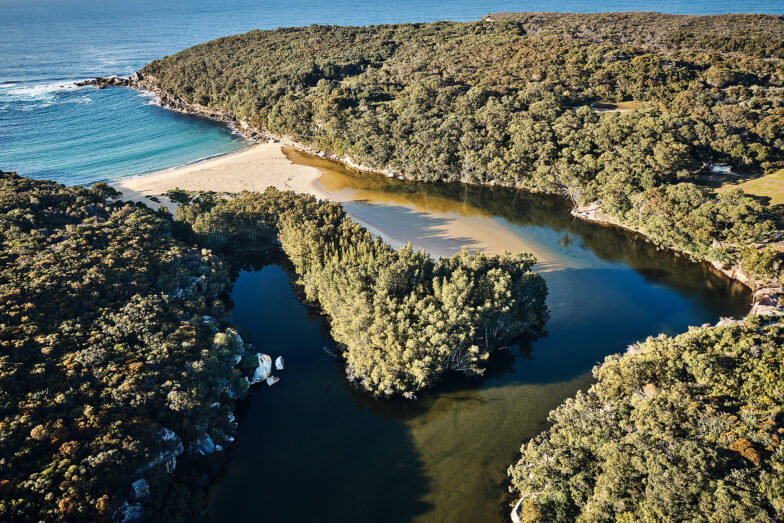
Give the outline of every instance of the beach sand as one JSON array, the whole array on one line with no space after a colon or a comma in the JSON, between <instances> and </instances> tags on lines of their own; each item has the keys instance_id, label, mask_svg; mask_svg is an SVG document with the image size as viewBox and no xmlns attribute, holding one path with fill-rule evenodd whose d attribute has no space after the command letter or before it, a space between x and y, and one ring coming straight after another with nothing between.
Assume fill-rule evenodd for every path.
<instances>
[{"instance_id":1,"label":"beach sand","mask_svg":"<svg viewBox=\"0 0 784 523\"><path fill-rule=\"evenodd\" d=\"M153 209L165 204L173 213L177 205L161 195L170 189L198 190L222 192L261 191L271 186L284 190L313 195L321 199L340 202L349 215L373 234L381 237L395 248L410 242L414 247L423 249L435 256L449 256L464 248L494 254L504 251L527 251L537 256L540 271L563 267L565 261L556 253L480 209L443 198L425 197L415 192L407 196L396 196L383 190L384 178L367 172L359 178L346 175L338 164L302 154L281 143L261 143L235 153L160 172L117 180L110 185L123 193L123 199L145 203ZM147 197L156 197L160 203Z\"/></svg>"},{"instance_id":2,"label":"beach sand","mask_svg":"<svg viewBox=\"0 0 784 523\"><path fill-rule=\"evenodd\" d=\"M199 191L232 192L251 191L261 192L268 187L273 186L281 190L290 190L300 193L307 193L322 198L326 198L313 183L320 175L319 169L295 164L288 160L282 151L280 143L260 143L240 151L188 165L164 171L116 180L109 185L123 193L123 200L142 202L155 209L159 204L146 197L155 196L173 212L177 205L161 195L171 189Z\"/></svg>"}]
</instances>

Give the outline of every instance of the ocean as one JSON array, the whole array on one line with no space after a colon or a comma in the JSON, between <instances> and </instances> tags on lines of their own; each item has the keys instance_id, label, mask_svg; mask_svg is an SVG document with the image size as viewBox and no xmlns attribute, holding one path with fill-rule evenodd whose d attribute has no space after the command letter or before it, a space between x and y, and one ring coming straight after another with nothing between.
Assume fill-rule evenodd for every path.
<instances>
[{"instance_id":1,"label":"ocean","mask_svg":"<svg viewBox=\"0 0 784 523\"><path fill-rule=\"evenodd\" d=\"M85 184L168 168L246 147L247 142L222 126L199 118L175 114L157 106L151 98L128 89L76 88L74 82L98 76L131 74L150 61L204 41L249 30L315 24L361 25L436 20L471 21L493 11L591 11L652 10L681 13L784 12L783 0L727 1L601 0L590 3L568 0L556 4L546 1L399 0L395 2L372 0L336 0L327 4L313 0L262 1L150 0L103 1L95 0L0 0L0 168L36 178L54 179L69 184Z\"/></svg>"}]
</instances>

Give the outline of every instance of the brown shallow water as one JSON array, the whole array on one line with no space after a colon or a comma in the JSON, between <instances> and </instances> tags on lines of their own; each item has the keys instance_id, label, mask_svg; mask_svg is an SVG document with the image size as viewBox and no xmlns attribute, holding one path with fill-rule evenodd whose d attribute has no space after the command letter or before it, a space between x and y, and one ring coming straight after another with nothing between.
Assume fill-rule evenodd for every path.
<instances>
[{"instance_id":1,"label":"brown shallow water","mask_svg":"<svg viewBox=\"0 0 784 523\"><path fill-rule=\"evenodd\" d=\"M261 351L284 355L288 364L276 386L255 391L244 406L236 445L230 452L226 472L213 490L208 514L212 521L491 521L506 519L510 498L505 495L506 469L517 457L521 443L546 428L547 412L577 391L591 385L590 367L635 341L662 332L673 334L723 316L742 316L749 310L749 290L715 273L708 267L659 250L629 232L575 220L561 199L506 190L463 186L414 184L351 171L337 164L289 151L290 160L320 168L319 189L342 202L350 214L396 245L409 241L436 254L449 254L464 246L492 251L524 249L534 253L542 260L538 268L548 282L551 316L543 336L524 346L495 354L485 377L475 380L453 377L415 402L400 400L372 400L346 383L341 365L322 350L325 345L335 351L322 320L294 299L286 273L277 266L243 268L233 290L234 318L246 328L246 335Z\"/></svg>"}]
</instances>

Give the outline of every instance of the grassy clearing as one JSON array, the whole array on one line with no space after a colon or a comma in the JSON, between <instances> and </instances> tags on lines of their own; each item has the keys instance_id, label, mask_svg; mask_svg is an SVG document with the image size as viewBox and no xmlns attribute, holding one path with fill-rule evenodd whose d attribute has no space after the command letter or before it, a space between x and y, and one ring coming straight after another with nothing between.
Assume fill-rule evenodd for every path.
<instances>
[{"instance_id":1,"label":"grassy clearing","mask_svg":"<svg viewBox=\"0 0 784 523\"><path fill-rule=\"evenodd\" d=\"M643 103L634 101L615 102L603 101L599 101L592 104L591 106L595 112L623 112L639 110L643 107Z\"/></svg>"},{"instance_id":2,"label":"grassy clearing","mask_svg":"<svg viewBox=\"0 0 784 523\"><path fill-rule=\"evenodd\" d=\"M779 205L784 205L784 169L781 169L771 174L757 178L748 179L731 176L722 177L722 181L711 185L715 187L718 192L725 192L733 188L741 188L745 193L768 199L768 204L772 206Z\"/></svg>"}]
</instances>

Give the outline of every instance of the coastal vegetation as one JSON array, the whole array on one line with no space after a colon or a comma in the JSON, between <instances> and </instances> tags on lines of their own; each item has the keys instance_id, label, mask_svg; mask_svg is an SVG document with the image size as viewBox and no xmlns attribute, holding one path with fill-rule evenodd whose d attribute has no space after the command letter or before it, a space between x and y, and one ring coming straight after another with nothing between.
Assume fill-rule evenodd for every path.
<instances>
[{"instance_id":1,"label":"coastal vegetation","mask_svg":"<svg viewBox=\"0 0 784 523\"><path fill-rule=\"evenodd\" d=\"M766 248L777 241L776 212L757 198L737 192L722 195L698 185L701 173L713 163L729 163L738 171L774 172L784 164L784 74L781 17L760 15L686 17L648 13L607 14L525 14L491 15L492 21L375 26L366 28L315 26L251 32L202 44L150 64L141 70L142 82L188 102L227 112L254 127L291 138L314 149L407 179L501 185L565 195L578 207L598 209L594 216L635 228L659 244L727 267L740 265L754 277L781 279L784 253ZM630 111L600 111L591 105L597 103L639 103ZM758 249L771 251L768 264L752 263Z\"/></svg>"},{"instance_id":2,"label":"coastal vegetation","mask_svg":"<svg viewBox=\"0 0 784 523\"><path fill-rule=\"evenodd\" d=\"M228 322L229 272L223 257L271 249L285 258L298 297L323 313L344 358L347 378L374 397L413 397L452 371L481 376L492 352L536 333L547 318L545 279L531 271L536 260L527 253L488 255L464 251L438 260L409 246L394 249L350 219L340 205L274 189L237 195L172 191L167 196L180 205L175 215L124 201L104 183L88 189L26 179L0 171L0 520L90 521L141 517L141 506L162 519L198 519L211 468L209 454L232 442L234 399L248 390L255 352ZM779 210L737 188L715 191L700 184L706 168L720 162L773 177L784 164L784 48L781 17L740 15L695 18L635 12L621 15L499 14L477 23L410 24L364 28L316 26L253 32L204 44L147 65L137 79L185 101L229 113L256 128L289 137L314 149L409 180L446 181L520 188L563 195L578 209L594 208L598 215L645 233L653 242L723 266L741 265L747 274L780 281L784 273ZM784 519L782 324L756 316L637 343L594 369L596 384L551 412L549 429L522 447L522 458L508 470L519 500L514 514L524 521L616 521L702 519L771 521Z\"/></svg>"},{"instance_id":3,"label":"coastal vegetation","mask_svg":"<svg viewBox=\"0 0 784 523\"><path fill-rule=\"evenodd\" d=\"M393 249L349 219L339 205L276 190L232 196L174 191L170 196L183 202L176 222L168 211L119 201L120 194L101 182L90 189L34 180L3 172L0 176L0 479L0 519L11 521L86 521L118 519L132 521L150 514L179 521L199 516L208 479L220 461L206 457L234 440L234 399L246 392L258 358L228 321L226 293L231 283L226 263L204 246L229 254L280 248L293 267L304 299L318 305L329 318L332 335L344 348L349 379L376 396L403 395L411 397L449 371L480 375L491 351L534 331L547 319L544 279L530 271L534 258L524 253L487 256L465 252L439 261L409 247Z\"/></svg>"},{"instance_id":4,"label":"coastal vegetation","mask_svg":"<svg viewBox=\"0 0 784 523\"><path fill-rule=\"evenodd\" d=\"M207 439L221 444L232 431L233 395L246 391L248 384L234 365L248 354L248 348L225 322L210 318L223 318L227 306L221 296L229 284L228 272L219 257L172 238L170 215L113 200L117 193L103 183L88 189L32 180L0 172L0 494L0 519L4 521L108 521L129 495L130 482L143 478L150 489L137 495L154 513L179 520L199 512L206 473L190 466L184 449Z\"/></svg>"},{"instance_id":5,"label":"coastal vegetation","mask_svg":"<svg viewBox=\"0 0 784 523\"><path fill-rule=\"evenodd\" d=\"M522 498L515 511L520 521L781 521L784 516L784 455L782 417L784 410L784 391L781 377L784 370L784 325L752 316L745 321L728 321L713 327L700 327L675 337L661 336L630 346L625 354L608 356L593 372L597 382L586 392L569 399L550 414L551 428L522 446L522 459L509 469L514 489Z\"/></svg>"},{"instance_id":6,"label":"coastal vegetation","mask_svg":"<svg viewBox=\"0 0 784 523\"><path fill-rule=\"evenodd\" d=\"M340 205L270 188L261 194L245 192L229 199L209 193L171 192L170 197L185 203L177 209L177 221L196 242L225 253L278 245L292 265L305 300L319 308L329 319L331 336L343 347L348 378L375 396L403 395L409 397L437 382L442 375L453 370L475 376L482 373L484 362L495 348L513 343L525 334L533 334L547 319L545 300L547 292L543 278L530 270L536 260L527 253L488 255L463 251L453 256L433 260L430 255L407 246L395 250L350 219Z\"/></svg>"}]
</instances>

